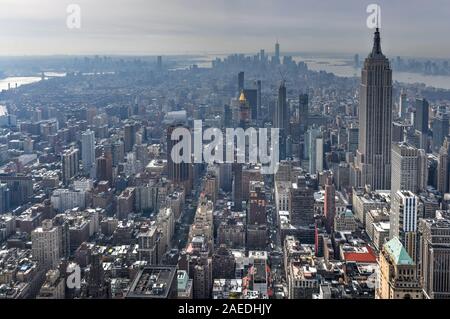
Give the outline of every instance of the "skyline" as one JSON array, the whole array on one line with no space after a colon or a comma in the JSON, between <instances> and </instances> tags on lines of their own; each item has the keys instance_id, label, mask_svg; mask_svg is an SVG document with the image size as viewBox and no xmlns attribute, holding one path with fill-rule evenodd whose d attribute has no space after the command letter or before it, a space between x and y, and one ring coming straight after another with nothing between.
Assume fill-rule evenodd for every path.
<instances>
[{"instance_id":1,"label":"skyline","mask_svg":"<svg viewBox=\"0 0 450 319\"><path fill-rule=\"evenodd\" d=\"M191 54L200 53L215 54L236 52L249 53L264 48L268 53L273 51L273 44L278 39L283 53L289 52L343 54L363 53L361 48L371 44L367 35L373 31L366 28L367 5L374 2L350 0L342 4L329 1L314 2L309 0L295 1L290 0L272 1L212 1L194 0L189 7L183 6L183 1L174 0L167 3L156 0L149 1L137 0L129 1L127 6L121 6L118 0L107 1L101 0L91 3L85 0L76 1L81 9L81 29L70 29L66 27L67 6L75 1L43 0L39 4L26 0L2 0L3 5L8 9L0 11L0 29L9 31L0 36L3 44L0 49L0 56L65 55L107 54L120 55ZM440 0L425 3L416 0L408 2L408 7L398 1L377 1L381 8L381 29L383 33L383 46L389 56L397 55L430 58L447 58L450 54L450 43L440 43L450 26L448 19L450 9ZM416 46L416 37L421 37L421 47ZM432 15L433 19L426 18Z\"/></svg>"},{"instance_id":2,"label":"skyline","mask_svg":"<svg viewBox=\"0 0 450 319\"><path fill-rule=\"evenodd\" d=\"M307 0L220 2L197 0L150 1L153 7L142 0L112 0L99 13L101 0L94 5L82 0L82 30L77 16L78 4L67 6L66 0L43 0L38 7L24 5L25 0L0 0L11 5L9 14L0 13L0 28L5 16L23 26L7 35L16 42L0 41L0 57L0 300L24 299L145 300L146 305L159 305L169 299L174 306L164 306L167 314L210 317L228 315L265 316L300 305L296 300L335 300L364 302L373 299L450 299L450 59L412 58L412 53L440 50L448 56L437 41L444 36L432 28L447 30L437 19L429 21L436 4L421 7L413 0L411 12L424 9L419 18L403 10L403 18L420 22L401 33L415 38L394 37L406 24L380 12L378 4L366 5L347 0L345 6ZM187 47L229 50L230 54L178 55L144 53L131 55L100 53L70 55L71 50L146 50L167 44ZM62 55L1 57L1 51L12 48L66 52ZM302 45L304 53L318 45L325 54L287 53ZM253 55L233 53L252 46ZM409 41L418 45L404 54L396 53L408 48ZM401 6L397 0L391 0L391 13ZM67 8L68 20L60 19L61 9ZM304 27L311 42L297 34ZM349 50L339 58L333 50ZM354 14L363 8L364 20ZM433 27L420 30L422 22ZM146 41L157 35L159 41ZM62 33L60 22L68 29Z\"/></svg>"}]
</instances>

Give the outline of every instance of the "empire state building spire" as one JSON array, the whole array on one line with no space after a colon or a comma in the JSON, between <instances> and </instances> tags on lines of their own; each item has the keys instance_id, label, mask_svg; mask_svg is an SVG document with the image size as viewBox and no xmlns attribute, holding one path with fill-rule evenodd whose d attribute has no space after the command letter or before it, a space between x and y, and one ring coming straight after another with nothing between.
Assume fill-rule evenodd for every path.
<instances>
[{"instance_id":1,"label":"empire state building spire","mask_svg":"<svg viewBox=\"0 0 450 319\"><path fill-rule=\"evenodd\" d=\"M374 36L374 42L372 52L372 56L383 55L381 47L381 39L380 35L379 28L376 28L376 30Z\"/></svg>"}]
</instances>

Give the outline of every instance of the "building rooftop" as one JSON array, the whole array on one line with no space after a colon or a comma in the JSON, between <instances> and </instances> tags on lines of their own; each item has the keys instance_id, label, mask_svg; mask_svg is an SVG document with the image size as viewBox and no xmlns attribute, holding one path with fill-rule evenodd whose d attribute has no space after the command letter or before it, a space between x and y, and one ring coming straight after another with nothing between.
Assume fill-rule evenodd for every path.
<instances>
[{"instance_id":1,"label":"building rooftop","mask_svg":"<svg viewBox=\"0 0 450 319\"><path fill-rule=\"evenodd\" d=\"M139 271L132 283L132 284L126 298L133 299L143 299L147 298L152 299L154 298L159 299L163 299L170 298L171 288L176 276L176 267L164 266L149 266Z\"/></svg>"},{"instance_id":2,"label":"building rooftop","mask_svg":"<svg viewBox=\"0 0 450 319\"><path fill-rule=\"evenodd\" d=\"M377 262L377 258L373 250L370 246L367 245L358 247L354 246L343 245L341 249L343 250L343 257L346 262L353 261L353 262L368 263L375 263Z\"/></svg>"},{"instance_id":3,"label":"building rooftop","mask_svg":"<svg viewBox=\"0 0 450 319\"><path fill-rule=\"evenodd\" d=\"M397 265L414 265L414 262L402 244L397 237L394 237L394 238L387 242L384 246L384 248L388 254L389 254L396 264Z\"/></svg>"}]
</instances>

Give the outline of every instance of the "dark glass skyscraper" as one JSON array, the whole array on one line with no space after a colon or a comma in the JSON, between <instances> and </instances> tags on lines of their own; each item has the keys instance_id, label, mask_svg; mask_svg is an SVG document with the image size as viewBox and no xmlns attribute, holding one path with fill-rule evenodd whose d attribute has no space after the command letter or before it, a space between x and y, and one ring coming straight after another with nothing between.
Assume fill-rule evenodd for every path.
<instances>
[{"instance_id":1,"label":"dark glass skyscraper","mask_svg":"<svg viewBox=\"0 0 450 319\"><path fill-rule=\"evenodd\" d=\"M172 134L174 130L178 127L185 127L181 124L170 125L167 129L167 153L168 173L168 177L173 183L180 184L184 184L188 182L190 178L190 164L185 162L177 163L173 160L171 155L172 149L176 144L180 142L182 138L178 136L178 139L172 140ZM177 154L177 156L182 156L182 154Z\"/></svg>"},{"instance_id":2,"label":"dark glass skyscraper","mask_svg":"<svg viewBox=\"0 0 450 319\"><path fill-rule=\"evenodd\" d=\"M289 123L289 116L287 104L287 96L285 83L283 80L279 88L278 92L278 96L277 109L275 113L275 120L274 127L275 127L288 131Z\"/></svg>"},{"instance_id":3,"label":"dark glass skyscraper","mask_svg":"<svg viewBox=\"0 0 450 319\"><path fill-rule=\"evenodd\" d=\"M262 91L261 93L262 88L262 84L261 80L257 80L256 82L257 92L257 113L256 117L258 120L261 119L262 114L261 113L261 97Z\"/></svg>"},{"instance_id":4,"label":"dark glass skyscraper","mask_svg":"<svg viewBox=\"0 0 450 319\"><path fill-rule=\"evenodd\" d=\"M449 124L450 118L448 114L446 113L439 113L434 119L432 123L432 128L433 138L432 136L433 151L434 151L438 152L443 143L446 136L448 135L449 131Z\"/></svg>"},{"instance_id":5,"label":"dark glass skyscraper","mask_svg":"<svg viewBox=\"0 0 450 319\"><path fill-rule=\"evenodd\" d=\"M356 177L356 184L361 187L369 184L373 189L390 189L391 180L391 137L392 115L392 70L389 61L382 52L381 47L381 39L378 27L375 32L373 50L366 59L362 71L362 79L360 87L359 134L359 143L355 165Z\"/></svg>"},{"instance_id":6,"label":"dark glass skyscraper","mask_svg":"<svg viewBox=\"0 0 450 319\"><path fill-rule=\"evenodd\" d=\"M274 64L280 64L280 46L278 42L278 40L275 45L275 51L274 60Z\"/></svg>"},{"instance_id":7,"label":"dark glass skyscraper","mask_svg":"<svg viewBox=\"0 0 450 319\"><path fill-rule=\"evenodd\" d=\"M303 134L307 131L308 126L309 110L309 106L308 108L309 101L308 94L300 94L299 97L299 106L298 113L300 129Z\"/></svg>"},{"instance_id":8,"label":"dark glass skyscraper","mask_svg":"<svg viewBox=\"0 0 450 319\"><path fill-rule=\"evenodd\" d=\"M280 148L279 146L280 154L280 160L284 160L286 157L286 142L287 136L289 132L289 113L287 105L287 99L285 82L282 81L279 88L278 93L278 98L275 113L274 111L273 127L280 129Z\"/></svg>"},{"instance_id":9,"label":"dark glass skyscraper","mask_svg":"<svg viewBox=\"0 0 450 319\"><path fill-rule=\"evenodd\" d=\"M242 71L238 73L238 92L241 93L244 89L244 72Z\"/></svg>"},{"instance_id":10,"label":"dark glass skyscraper","mask_svg":"<svg viewBox=\"0 0 450 319\"><path fill-rule=\"evenodd\" d=\"M257 119L258 109L258 90L256 89L244 89L244 94L247 101L251 110L251 118L252 120L256 120Z\"/></svg>"},{"instance_id":11,"label":"dark glass skyscraper","mask_svg":"<svg viewBox=\"0 0 450 319\"><path fill-rule=\"evenodd\" d=\"M429 111L429 103L424 99L416 99L415 104L415 110L414 123L415 129L422 133L423 134L428 134Z\"/></svg>"}]
</instances>

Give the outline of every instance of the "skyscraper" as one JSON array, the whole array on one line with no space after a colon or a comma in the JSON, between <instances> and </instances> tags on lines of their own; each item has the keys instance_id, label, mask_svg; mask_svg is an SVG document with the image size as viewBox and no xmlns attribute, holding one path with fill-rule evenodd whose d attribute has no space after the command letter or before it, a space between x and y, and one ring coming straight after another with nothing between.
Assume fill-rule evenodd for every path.
<instances>
[{"instance_id":1,"label":"skyscraper","mask_svg":"<svg viewBox=\"0 0 450 319\"><path fill-rule=\"evenodd\" d=\"M395 237L383 245L382 249L379 256L379 284L376 288L375 293L375 299L422 299L423 296L417 275L416 264L410 256L399 240Z\"/></svg>"},{"instance_id":2,"label":"skyscraper","mask_svg":"<svg viewBox=\"0 0 450 319\"><path fill-rule=\"evenodd\" d=\"M447 137L444 142L439 151L438 157L437 174L437 190L443 194L449 191L449 187L449 174L448 176L449 168L449 158L450 146L450 142Z\"/></svg>"},{"instance_id":3,"label":"skyscraper","mask_svg":"<svg viewBox=\"0 0 450 319\"><path fill-rule=\"evenodd\" d=\"M313 126L307 131L306 136L306 156L309 161L308 170L310 174L315 174L323 170L323 136L320 128Z\"/></svg>"},{"instance_id":4,"label":"skyscraper","mask_svg":"<svg viewBox=\"0 0 450 319\"><path fill-rule=\"evenodd\" d=\"M257 92L257 110L256 119L258 119L258 120L262 118L261 109L261 105L262 101L261 99L262 91L261 93L262 88L262 84L261 80L257 80L256 82Z\"/></svg>"},{"instance_id":5,"label":"skyscraper","mask_svg":"<svg viewBox=\"0 0 450 319\"><path fill-rule=\"evenodd\" d=\"M326 229L329 234L332 230L334 225L334 221L336 213L335 187L331 176L330 175L327 179L325 187L324 209L325 219L325 223Z\"/></svg>"},{"instance_id":6,"label":"skyscraper","mask_svg":"<svg viewBox=\"0 0 450 319\"><path fill-rule=\"evenodd\" d=\"M234 207L234 211L242 211L242 202L243 198L242 187L242 174L243 164L237 162L232 164L233 174L233 195Z\"/></svg>"},{"instance_id":7,"label":"skyscraper","mask_svg":"<svg viewBox=\"0 0 450 319\"><path fill-rule=\"evenodd\" d=\"M248 101L244 92L245 91L242 91L239 98L239 125L240 127L245 129L249 127L251 116L251 109Z\"/></svg>"},{"instance_id":8,"label":"skyscraper","mask_svg":"<svg viewBox=\"0 0 450 319\"><path fill-rule=\"evenodd\" d=\"M6 213L10 208L10 191L8 185L5 183L1 183L0 181L0 214Z\"/></svg>"},{"instance_id":9,"label":"skyscraper","mask_svg":"<svg viewBox=\"0 0 450 319\"><path fill-rule=\"evenodd\" d=\"M417 218L419 199L415 194L409 191L397 191L392 198L392 204L390 218L390 239L397 237L406 249L410 257L415 261L417 260L417 228L418 216Z\"/></svg>"},{"instance_id":10,"label":"skyscraper","mask_svg":"<svg viewBox=\"0 0 450 319\"><path fill-rule=\"evenodd\" d=\"M223 124L225 128L231 128L232 122L232 111L230 106L229 105L225 105L224 108L224 117Z\"/></svg>"},{"instance_id":11,"label":"skyscraper","mask_svg":"<svg viewBox=\"0 0 450 319\"><path fill-rule=\"evenodd\" d=\"M298 183L293 183L289 195L289 210L291 222L292 225L306 227L314 223L314 194L313 190L306 185L306 181L303 175L298 178Z\"/></svg>"},{"instance_id":12,"label":"skyscraper","mask_svg":"<svg viewBox=\"0 0 450 319\"><path fill-rule=\"evenodd\" d=\"M250 113L251 117L252 120L256 120L258 115L258 90L256 89L244 89L243 91L246 99L250 108L251 114Z\"/></svg>"},{"instance_id":13,"label":"skyscraper","mask_svg":"<svg viewBox=\"0 0 450 319\"><path fill-rule=\"evenodd\" d=\"M360 62L359 58L359 54L355 54L354 57L354 68L357 68L355 69L359 68Z\"/></svg>"},{"instance_id":14,"label":"skyscraper","mask_svg":"<svg viewBox=\"0 0 450 319\"><path fill-rule=\"evenodd\" d=\"M391 191L394 195L397 191L404 190L411 191L415 193L425 189L427 185L427 172L428 174L427 160L425 152L414 147L406 143L392 143L392 158Z\"/></svg>"},{"instance_id":15,"label":"skyscraper","mask_svg":"<svg viewBox=\"0 0 450 319\"><path fill-rule=\"evenodd\" d=\"M73 177L78 174L79 168L79 150L72 147L71 148L65 151L62 155L62 178L64 185L68 185L72 177Z\"/></svg>"},{"instance_id":16,"label":"skyscraper","mask_svg":"<svg viewBox=\"0 0 450 319\"><path fill-rule=\"evenodd\" d=\"M81 141L82 147L81 152L82 150L82 161L84 174L88 174L92 177L95 177L95 142L94 131L88 130L84 132L83 131Z\"/></svg>"},{"instance_id":17,"label":"skyscraper","mask_svg":"<svg viewBox=\"0 0 450 319\"><path fill-rule=\"evenodd\" d=\"M416 99L415 102L415 106L414 125L415 129L422 133L427 134L428 134L429 110L429 104L427 100L425 99Z\"/></svg>"},{"instance_id":18,"label":"skyscraper","mask_svg":"<svg viewBox=\"0 0 450 319\"><path fill-rule=\"evenodd\" d=\"M274 113L274 123L273 127L278 128L285 131L286 132L288 128L289 124L289 117L287 103L287 99L285 82L283 80L279 86L278 93L277 108L275 112Z\"/></svg>"},{"instance_id":19,"label":"skyscraper","mask_svg":"<svg viewBox=\"0 0 450 319\"><path fill-rule=\"evenodd\" d=\"M420 239L419 250L420 261L419 264L419 273L425 296L432 299L450 299L450 220L445 218L435 218L433 219L421 219L418 226Z\"/></svg>"},{"instance_id":20,"label":"skyscraper","mask_svg":"<svg viewBox=\"0 0 450 319\"><path fill-rule=\"evenodd\" d=\"M391 180L391 137L392 115L392 72L389 61L382 52L381 47L381 41L379 29L377 28L375 34L373 47L372 51L366 59L362 71L362 81L360 87L359 135L359 144L355 166L357 183L360 188L368 184L375 190L390 189Z\"/></svg>"},{"instance_id":21,"label":"skyscraper","mask_svg":"<svg viewBox=\"0 0 450 319\"><path fill-rule=\"evenodd\" d=\"M429 124L429 104L427 100L423 99L416 99L415 104L414 122L414 126L417 132L418 132L420 148L424 149L428 152L428 146Z\"/></svg>"},{"instance_id":22,"label":"skyscraper","mask_svg":"<svg viewBox=\"0 0 450 319\"><path fill-rule=\"evenodd\" d=\"M432 150L437 152L442 145L446 136L448 136L449 132L449 126L450 118L447 112L443 113L438 113L438 114L434 119L432 123L432 131L433 135L432 140Z\"/></svg>"},{"instance_id":23,"label":"skyscraper","mask_svg":"<svg viewBox=\"0 0 450 319\"><path fill-rule=\"evenodd\" d=\"M308 128L309 110L309 101L308 94L300 94L299 97L299 101L298 116L301 133L305 133Z\"/></svg>"},{"instance_id":24,"label":"skyscraper","mask_svg":"<svg viewBox=\"0 0 450 319\"><path fill-rule=\"evenodd\" d=\"M172 149L175 145L181 141L182 137L180 136L176 137L179 139L172 140L172 134L174 130L178 127L185 127L181 124L170 125L167 129L167 157L168 173L168 177L173 183L183 185L186 189L190 191L189 183L190 179L190 163L182 162L178 163L172 159ZM174 154L177 155L182 156L182 154Z\"/></svg>"},{"instance_id":25,"label":"skyscraper","mask_svg":"<svg viewBox=\"0 0 450 319\"><path fill-rule=\"evenodd\" d=\"M274 58L273 63L276 64L280 64L280 45L277 40L276 44L275 45L275 54L273 60Z\"/></svg>"},{"instance_id":26,"label":"skyscraper","mask_svg":"<svg viewBox=\"0 0 450 319\"><path fill-rule=\"evenodd\" d=\"M250 205L247 218L247 224L256 224L260 225L265 224L267 220L266 213L266 199L264 191L264 183L257 181L250 181L249 188L250 193L249 197L249 201Z\"/></svg>"},{"instance_id":27,"label":"skyscraper","mask_svg":"<svg viewBox=\"0 0 450 319\"><path fill-rule=\"evenodd\" d=\"M278 92L278 96L277 105L276 109L274 113L273 126L274 128L278 128L280 131L279 136L280 134L280 144L279 148L280 154L279 158L282 160L286 159L286 141L289 131L289 113L288 109L287 102L286 88L284 80L283 80L280 85Z\"/></svg>"},{"instance_id":28,"label":"skyscraper","mask_svg":"<svg viewBox=\"0 0 450 319\"><path fill-rule=\"evenodd\" d=\"M125 153L133 151L133 147L136 142L136 134L138 127L139 126L135 123L127 123L124 127L124 143Z\"/></svg>"},{"instance_id":29,"label":"skyscraper","mask_svg":"<svg viewBox=\"0 0 450 319\"><path fill-rule=\"evenodd\" d=\"M56 269L59 263L60 259L60 246L62 243L61 233L57 227L53 226L52 220L44 220L41 227L37 227L31 234L32 250L32 254L33 258L39 262L39 266L44 268L49 268Z\"/></svg>"},{"instance_id":30,"label":"skyscraper","mask_svg":"<svg viewBox=\"0 0 450 319\"><path fill-rule=\"evenodd\" d=\"M112 164L112 160L110 156L110 154L105 154L96 159L96 177L98 181L108 181L111 187L113 182Z\"/></svg>"},{"instance_id":31,"label":"skyscraper","mask_svg":"<svg viewBox=\"0 0 450 319\"><path fill-rule=\"evenodd\" d=\"M407 101L407 94L402 90L400 95L399 104L399 115L398 113L399 118L406 119L407 115L407 106L408 108Z\"/></svg>"},{"instance_id":32,"label":"skyscraper","mask_svg":"<svg viewBox=\"0 0 450 319\"><path fill-rule=\"evenodd\" d=\"M352 125L353 126L348 127L347 130L347 152L349 152L353 154L355 154L358 148L358 142L359 128Z\"/></svg>"},{"instance_id":33,"label":"skyscraper","mask_svg":"<svg viewBox=\"0 0 450 319\"><path fill-rule=\"evenodd\" d=\"M245 84L244 77L244 72L242 71L238 73L238 92L241 93L244 89L244 82Z\"/></svg>"},{"instance_id":34,"label":"skyscraper","mask_svg":"<svg viewBox=\"0 0 450 319\"><path fill-rule=\"evenodd\" d=\"M266 58L265 55L265 51L264 49L260 49L260 52L259 57L261 62L264 62Z\"/></svg>"}]
</instances>

